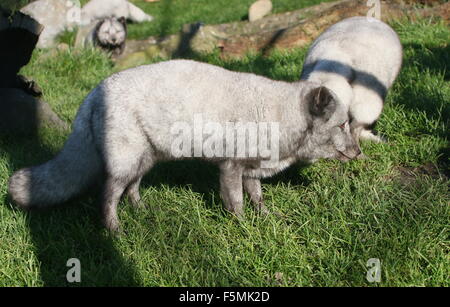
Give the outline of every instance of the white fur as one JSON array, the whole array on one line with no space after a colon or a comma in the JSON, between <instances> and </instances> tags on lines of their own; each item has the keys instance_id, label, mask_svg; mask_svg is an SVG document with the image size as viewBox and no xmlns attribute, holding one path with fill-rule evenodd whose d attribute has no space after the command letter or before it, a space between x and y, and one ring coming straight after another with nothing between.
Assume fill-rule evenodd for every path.
<instances>
[{"instance_id":1,"label":"white fur","mask_svg":"<svg viewBox=\"0 0 450 307\"><path fill-rule=\"evenodd\" d=\"M17 171L9 180L9 195L22 208L40 207L58 204L76 195L105 174L105 182L102 201L104 223L110 230L117 230L119 225L116 208L122 194L127 193L135 202L140 199L139 184L142 176L158 162L180 159L173 151L173 145L177 138L172 129L176 123L187 123L186 131L192 131L198 122L196 118L199 113L205 122L214 122L225 128L228 123L279 123L276 133L278 141L270 150L276 151L278 157L267 169L262 163L266 160L262 156L252 157L248 153L243 156L208 156L205 147L201 146L199 158L216 163L220 170L220 192L226 209L241 217L243 213L243 185L261 211L267 211L262 204L259 178L275 174L298 160L310 161L322 158L335 158L344 161L357 157L360 151L348 128L348 110L332 92L316 83L303 81L291 83L273 80L247 73L233 72L208 64L184 60L174 60L125 70L113 75L102 82L89 94L80 108L74 123L73 131L62 150L54 159L42 165ZM235 145L235 139L226 140L223 134L213 134L208 138L216 144ZM250 144L250 134L245 141Z\"/></svg>"},{"instance_id":2,"label":"white fur","mask_svg":"<svg viewBox=\"0 0 450 307\"><path fill-rule=\"evenodd\" d=\"M139 22L152 21L153 17L147 14L137 7L131 3L125 0L92 0L83 7L81 12L82 18L82 25L86 25L96 20L103 19L107 17L124 17L134 22Z\"/></svg>"},{"instance_id":3,"label":"white fur","mask_svg":"<svg viewBox=\"0 0 450 307\"><path fill-rule=\"evenodd\" d=\"M87 27L99 20L111 17L119 18L123 17L134 22L143 22L153 20L153 17L145 13L139 8L125 0L91 0L81 9L69 4L71 0L39 0L29 4L21 9L22 12L32 17L45 27L41 34L37 46L39 48L50 48L55 46L57 36L66 30L71 30L77 26ZM81 19L77 18L78 14Z\"/></svg>"},{"instance_id":4,"label":"white fur","mask_svg":"<svg viewBox=\"0 0 450 307\"><path fill-rule=\"evenodd\" d=\"M115 18L109 18L103 22L98 30L97 36L99 41L103 44L118 45L124 42L126 38L126 31L123 25Z\"/></svg>"},{"instance_id":5,"label":"white fur","mask_svg":"<svg viewBox=\"0 0 450 307\"><path fill-rule=\"evenodd\" d=\"M352 102L350 106L350 114L361 123L365 125L369 125L373 123L381 114L383 107L383 100L374 92L361 85L355 84L353 87L353 93L355 98Z\"/></svg>"},{"instance_id":6,"label":"white fur","mask_svg":"<svg viewBox=\"0 0 450 307\"><path fill-rule=\"evenodd\" d=\"M349 106L349 113L353 119L352 126L358 133L354 136L365 138L371 133L367 131L361 135L357 134L362 130L376 121L381 114L385 95L399 73L402 61L402 47L395 31L386 24L376 19L367 17L352 17L344 20L332 26L319 36L312 44L305 61L301 79L318 82L333 90L343 103ZM369 139L377 138L373 134Z\"/></svg>"}]
</instances>

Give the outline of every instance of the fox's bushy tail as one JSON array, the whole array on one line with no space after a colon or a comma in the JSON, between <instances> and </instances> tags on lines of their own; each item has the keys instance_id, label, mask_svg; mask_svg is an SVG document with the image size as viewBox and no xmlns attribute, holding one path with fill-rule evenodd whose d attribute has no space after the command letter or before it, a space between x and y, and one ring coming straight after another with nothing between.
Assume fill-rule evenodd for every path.
<instances>
[{"instance_id":1,"label":"fox's bushy tail","mask_svg":"<svg viewBox=\"0 0 450 307\"><path fill-rule=\"evenodd\" d=\"M62 203L79 193L93 183L101 175L102 165L101 157L96 148L94 138L89 122L83 114L79 114L75 122L74 129L62 149L55 158L41 165L22 169L14 173L9 181L8 192L13 201L20 207L24 209L29 209L45 207Z\"/></svg>"}]
</instances>

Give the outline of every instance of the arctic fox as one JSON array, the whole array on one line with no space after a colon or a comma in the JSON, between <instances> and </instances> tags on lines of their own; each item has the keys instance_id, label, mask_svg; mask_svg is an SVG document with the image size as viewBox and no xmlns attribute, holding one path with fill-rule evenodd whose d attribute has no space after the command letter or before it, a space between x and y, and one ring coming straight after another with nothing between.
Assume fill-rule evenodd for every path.
<instances>
[{"instance_id":1,"label":"arctic fox","mask_svg":"<svg viewBox=\"0 0 450 307\"><path fill-rule=\"evenodd\" d=\"M78 0L38 0L30 3L21 9L22 12L32 17L44 26L44 29L40 36L37 46L39 48L50 48L56 45L57 42L56 37L65 30L73 31L74 27L86 26L109 17L124 18L138 23L143 22L152 21L153 17L149 15L133 4L126 0L91 0L80 9Z\"/></svg>"},{"instance_id":2,"label":"arctic fox","mask_svg":"<svg viewBox=\"0 0 450 307\"><path fill-rule=\"evenodd\" d=\"M186 60L173 60L122 71L107 78L89 93L79 110L75 119L72 132L60 153L53 159L41 165L20 170L13 174L9 182L9 193L13 201L23 208L42 207L61 203L74 196L93 183L104 178L102 213L105 226L111 230L117 230L119 226L116 208L122 193L127 194L136 206L140 202L139 187L142 176L159 161L181 159L174 145L180 136L174 134L174 127L181 123L195 128L197 119L201 114L202 119L224 126L230 123L278 123L277 143L274 147L278 160L273 162L271 166L263 168L264 159L260 156L210 156L205 147L200 147L200 154L194 152L191 156L201 158L217 164L220 170L220 192L226 209L238 216L243 216L243 189L247 192L257 209L264 213L268 212L263 203L260 178L273 175L298 160L311 161L321 158L333 158L345 161L352 159L361 153L350 132L347 107L330 90L313 82L302 81L291 83L276 81L252 74L229 71L209 64ZM224 139L222 134L213 134L214 143L234 146L235 140ZM246 139L244 143L252 143L252 139Z\"/></svg>"},{"instance_id":3,"label":"arctic fox","mask_svg":"<svg viewBox=\"0 0 450 307\"><path fill-rule=\"evenodd\" d=\"M307 55L301 75L301 79L318 82L335 92L341 101L349 106L352 132L356 140L365 139L381 142L381 138L375 135L369 130L379 118L387 92L396 78L400 70L402 62L402 47L396 32L386 24L374 18L366 17L352 17L339 22L329 28L314 41Z\"/></svg>"},{"instance_id":4,"label":"arctic fox","mask_svg":"<svg viewBox=\"0 0 450 307\"><path fill-rule=\"evenodd\" d=\"M126 0L92 0L85 4L81 10L81 24L86 25L96 20L100 20L109 17L114 17L118 18L123 17L137 23L149 21L153 21L153 17L147 14L139 8L130 2Z\"/></svg>"},{"instance_id":5,"label":"arctic fox","mask_svg":"<svg viewBox=\"0 0 450 307\"><path fill-rule=\"evenodd\" d=\"M126 21L124 17L117 18L115 17L110 17L99 21L86 38L84 44L99 47L104 50L110 52L115 56L122 54L125 49L126 44L127 28Z\"/></svg>"}]
</instances>

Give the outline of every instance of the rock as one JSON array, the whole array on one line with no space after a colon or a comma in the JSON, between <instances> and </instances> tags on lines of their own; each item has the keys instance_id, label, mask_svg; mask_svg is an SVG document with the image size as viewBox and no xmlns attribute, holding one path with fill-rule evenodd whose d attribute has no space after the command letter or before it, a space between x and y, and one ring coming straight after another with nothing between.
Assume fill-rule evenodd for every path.
<instances>
[{"instance_id":1,"label":"rock","mask_svg":"<svg viewBox=\"0 0 450 307\"><path fill-rule=\"evenodd\" d=\"M219 28L215 26L207 25L201 25L190 38L189 45L190 50L200 53L209 53L215 50L220 45L222 40L224 40L228 37L226 33Z\"/></svg>"},{"instance_id":2,"label":"rock","mask_svg":"<svg viewBox=\"0 0 450 307\"><path fill-rule=\"evenodd\" d=\"M274 49L287 49L305 47L323 31L330 26L345 18L356 16L366 16L368 12L367 0L342 0L334 2L323 3L313 7L292 12L268 16L255 22L244 24L222 25L222 28L227 35L227 39L221 41L220 49L223 57L240 57L249 52L260 52L267 53ZM415 18L422 16L441 16L447 24L449 2L429 8L418 9L415 4L409 5L400 0L384 0L382 4L383 13L380 19L387 21L404 17Z\"/></svg>"},{"instance_id":3,"label":"rock","mask_svg":"<svg viewBox=\"0 0 450 307\"><path fill-rule=\"evenodd\" d=\"M76 8L72 1L68 0L64 1L58 0L40 0L33 2L21 9L22 12L34 18L44 26L44 31L42 32L37 46L40 48L47 48L55 46L55 40L58 35L65 30L74 26L77 24L76 19L72 19L69 13Z\"/></svg>"},{"instance_id":4,"label":"rock","mask_svg":"<svg viewBox=\"0 0 450 307\"><path fill-rule=\"evenodd\" d=\"M76 6L76 0L38 0L31 3L21 9L21 12L30 16L37 20L37 21L45 27L41 34L37 46L39 48L50 48L56 46L56 37L66 29L71 29L80 22L81 9Z\"/></svg>"},{"instance_id":5,"label":"rock","mask_svg":"<svg viewBox=\"0 0 450 307\"><path fill-rule=\"evenodd\" d=\"M70 48L71 47L67 44L65 43L61 43L57 45L57 50L60 52L67 52Z\"/></svg>"},{"instance_id":6,"label":"rock","mask_svg":"<svg viewBox=\"0 0 450 307\"><path fill-rule=\"evenodd\" d=\"M144 40L131 40L127 41L127 46L124 53L116 61L116 65L121 69L128 68L143 64L150 61L154 58L161 58L166 59L172 57L182 56L190 51L206 53L212 52L217 46L220 40L226 38L225 34L214 26L203 25L203 23L199 22L197 23L184 25L182 31L176 34L167 36L163 39L158 40L154 37L150 37Z\"/></svg>"},{"instance_id":7,"label":"rock","mask_svg":"<svg viewBox=\"0 0 450 307\"><path fill-rule=\"evenodd\" d=\"M27 64L30 60L34 49L39 38L39 34L42 32L43 28L39 23L30 17L20 12L15 12L13 15L10 11L2 10L0 7L0 42L1 46L0 51L0 88L11 87L17 87L18 82L17 75L21 68Z\"/></svg>"},{"instance_id":8,"label":"rock","mask_svg":"<svg viewBox=\"0 0 450 307\"><path fill-rule=\"evenodd\" d=\"M63 121L53 112L48 104L30 95L19 89L9 88L2 88L0 91L0 132L18 134L34 134L41 126L50 126L64 130L69 128L68 124Z\"/></svg>"},{"instance_id":9,"label":"rock","mask_svg":"<svg viewBox=\"0 0 450 307\"><path fill-rule=\"evenodd\" d=\"M252 22L262 18L270 13L272 9L272 4L271 0L258 0L252 4L249 10L249 21Z\"/></svg>"},{"instance_id":10,"label":"rock","mask_svg":"<svg viewBox=\"0 0 450 307\"><path fill-rule=\"evenodd\" d=\"M16 86L11 87L13 88L17 88L22 89L26 93L32 96L37 97L41 97L42 95L42 89L38 86L36 82L22 75L17 75L16 81Z\"/></svg>"},{"instance_id":11,"label":"rock","mask_svg":"<svg viewBox=\"0 0 450 307\"><path fill-rule=\"evenodd\" d=\"M40 101L38 97L42 96L42 91L36 83L22 75L18 75L19 70L28 63L43 27L31 17L20 12L11 13L5 10L0 9L0 43L3 43L0 52L0 131L15 134L32 134L36 133L38 128L44 125L51 125L60 128L67 129L68 125L60 119L51 109L49 105L44 102Z\"/></svg>"},{"instance_id":12,"label":"rock","mask_svg":"<svg viewBox=\"0 0 450 307\"><path fill-rule=\"evenodd\" d=\"M249 52L260 52L267 53L274 49L287 49L307 46L313 40L324 30L333 24L345 18L355 16L365 16L368 12L367 0L341 0L333 2L327 2L314 6L294 11L270 15L253 22L242 21L216 25L204 25L200 23L185 25L179 33L157 40L154 36L143 40L131 40L127 42L127 47L124 54L119 58L118 63L126 63L123 67L129 68L128 64L138 65L148 62L154 57L165 57L179 56L189 50L198 53L209 53L219 48L222 57L240 57ZM403 0L386 0L382 2L383 8L382 20L387 21L408 15L411 19L415 16L440 16L448 25L450 3L436 4L432 7L427 7L419 9L414 5L405 4ZM131 57L130 61L126 57Z\"/></svg>"},{"instance_id":13,"label":"rock","mask_svg":"<svg viewBox=\"0 0 450 307\"><path fill-rule=\"evenodd\" d=\"M138 66L143 64L150 59L150 58L145 51L140 51L129 54L125 57L122 57L116 61L116 68L120 70L123 70L129 68Z\"/></svg>"},{"instance_id":14,"label":"rock","mask_svg":"<svg viewBox=\"0 0 450 307\"><path fill-rule=\"evenodd\" d=\"M418 4L431 6L439 4L442 4L449 0L403 0L405 3L410 4Z\"/></svg>"}]
</instances>

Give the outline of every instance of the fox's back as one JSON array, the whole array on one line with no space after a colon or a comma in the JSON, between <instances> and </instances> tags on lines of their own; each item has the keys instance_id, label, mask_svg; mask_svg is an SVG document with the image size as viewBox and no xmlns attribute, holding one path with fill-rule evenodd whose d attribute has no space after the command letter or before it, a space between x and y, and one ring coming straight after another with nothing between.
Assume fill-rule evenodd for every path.
<instances>
[{"instance_id":1,"label":"fox's back","mask_svg":"<svg viewBox=\"0 0 450 307\"><path fill-rule=\"evenodd\" d=\"M253 74L234 72L212 65L186 60L174 60L156 64L141 66L118 73L108 78L99 85L102 100L109 109L113 110L122 109L123 111L132 110L146 116L153 116L157 113L160 120L165 119L170 122L191 120L193 115L200 113L210 120L214 120L219 122L243 120L250 121L268 121L280 120L284 112L291 112L298 102L300 88L290 83L272 80ZM291 110L289 104L293 104Z\"/></svg>"},{"instance_id":2,"label":"fox's back","mask_svg":"<svg viewBox=\"0 0 450 307\"><path fill-rule=\"evenodd\" d=\"M340 65L350 65L356 74L359 72L371 74L387 87L391 85L398 73L402 62L402 48L398 37L394 30L386 24L376 19L367 17L352 17L344 20L334 25L328 29L318 37L311 47L305 62L305 67L311 67L315 62L325 59L329 61L330 70L333 70L333 65L340 71ZM306 70L303 75L310 73Z\"/></svg>"},{"instance_id":3,"label":"fox's back","mask_svg":"<svg viewBox=\"0 0 450 307\"><path fill-rule=\"evenodd\" d=\"M292 131L303 131L307 129L307 122L301 101L302 92L318 85L313 83L290 83L271 80L254 74L234 72L208 64L185 60L173 60L134 68L114 74L98 85L87 98L78 117L86 119L90 117L89 121L94 124L94 131L105 131L105 135L96 135L97 142L123 148L145 143L149 140L160 150L169 152L173 130L179 124L187 124L191 128L208 123L218 124L225 128L227 123L280 122L280 129L288 129Z\"/></svg>"}]
</instances>

